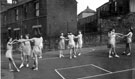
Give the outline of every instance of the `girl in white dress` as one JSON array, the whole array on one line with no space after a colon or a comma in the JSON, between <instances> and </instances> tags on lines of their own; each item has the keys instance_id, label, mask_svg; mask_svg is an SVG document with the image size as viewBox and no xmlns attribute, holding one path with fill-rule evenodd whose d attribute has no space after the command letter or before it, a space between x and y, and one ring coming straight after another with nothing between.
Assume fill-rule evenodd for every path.
<instances>
[{"instance_id":1,"label":"girl in white dress","mask_svg":"<svg viewBox=\"0 0 135 79\"><path fill-rule=\"evenodd\" d=\"M26 67L29 67L29 58L31 54L31 46L30 41L24 41L24 45L23 50L24 58L26 62ZM30 39L29 38L28 34L25 35L26 40Z\"/></svg>"},{"instance_id":2,"label":"girl in white dress","mask_svg":"<svg viewBox=\"0 0 135 79\"><path fill-rule=\"evenodd\" d=\"M59 44L59 48L60 50L59 55L60 59L62 57L64 57L63 52L63 51L65 48L65 38L63 33L61 33Z\"/></svg>"},{"instance_id":3,"label":"girl in white dress","mask_svg":"<svg viewBox=\"0 0 135 79\"><path fill-rule=\"evenodd\" d=\"M70 58L71 60L73 56L73 54L76 59L75 50L75 41L74 40L75 36L71 33L69 33L68 38L69 42L68 40L68 46L70 50Z\"/></svg>"},{"instance_id":4,"label":"girl in white dress","mask_svg":"<svg viewBox=\"0 0 135 79\"><path fill-rule=\"evenodd\" d=\"M25 36L26 39L22 39L16 40L21 43L21 47L22 51L21 56L22 62L19 68L25 67L24 66L25 61L26 63L26 67L29 67L29 58L31 54L31 45L29 40L28 42L29 37L27 33Z\"/></svg>"},{"instance_id":5,"label":"girl in white dress","mask_svg":"<svg viewBox=\"0 0 135 79\"><path fill-rule=\"evenodd\" d=\"M129 32L125 35L123 36L126 37L126 47L124 52L122 53L129 55L127 56L131 55L131 46L133 33L132 28L128 29ZM127 54L127 52L128 52L128 53Z\"/></svg>"},{"instance_id":6,"label":"girl in white dress","mask_svg":"<svg viewBox=\"0 0 135 79\"><path fill-rule=\"evenodd\" d=\"M41 51L40 47L41 41L40 36L36 36L33 38L29 40L34 42L34 44L32 52L34 59L33 71L34 70L38 70L38 56L40 56Z\"/></svg>"},{"instance_id":7,"label":"girl in white dress","mask_svg":"<svg viewBox=\"0 0 135 79\"><path fill-rule=\"evenodd\" d=\"M121 34L122 35L124 34L116 33L115 34L115 29L111 29L109 33L108 31L108 36L109 38L108 43L109 47L108 45L109 51L109 58L112 58L112 54L114 54L115 57L119 57L119 54L118 56L115 50L116 44L116 39L117 35L119 38Z\"/></svg>"},{"instance_id":8,"label":"girl in white dress","mask_svg":"<svg viewBox=\"0 0 135 79\"><path fill-rule=\"evenodd\" d=\"M78 52L79 57L81 54L81 49L83 44L82 35L81 31L80 30L78 36L74 37L78 39L77 41L76 48L76 54Z\"/></svg>"},{"instance_id":9,"label":"girl in white dress","mask_svg":"<svg viewBox=\"0 0 135 79\"><path fill-rule=\"evenodd\" d=\"M19 50L21 53L21 59L22 63L19 68L21 68L25 65L23 64L24 62L24 58L25 60L23 52L24 43L20 41L24 41L23 36L24 35L21 35L19 40L16 41L19 43Z\"/></svg>"},{"instance_id":10,"label":"girl in white dress","mask_svg":"<svg viewBox=\"0 0 135 79\"><path fill-rule=\"evenodd\" d=\"M25 52L26 48L25 50L25 44L23 48L23 54L25 58L25 55L29 55L27 54L31 55L32 55L32 56L34 60L33 70L38 70L38 57L40 56L41 50L40 46L41 42L40 35L36 35L35 37L30 39L26 39L18 40L18 42L20 42L24 43L30 41L34 42L34 44L31 54L27 53L29 52ZM24 61L23 61L20 67L23 67L24 65Z\"/></svg>"},{"instance_id":11,"label":"girl in white dress","mask_svg":"<svg viewBox=\"0 0 135 79\"><path fill-rule=\"evenodd\" d=\"M19 73L19 71L20 71L17 67L14 61L12 54L12 50L13 46L11 45L15 44L13 42L15 41L12 41L12 38L10 38L7 44L7 50L5 55L7 56L5 57L9 59L9 70L11 71L15 71L11 68L11 64L13 64L13 65Z\"/></svg>"}]
</instances>

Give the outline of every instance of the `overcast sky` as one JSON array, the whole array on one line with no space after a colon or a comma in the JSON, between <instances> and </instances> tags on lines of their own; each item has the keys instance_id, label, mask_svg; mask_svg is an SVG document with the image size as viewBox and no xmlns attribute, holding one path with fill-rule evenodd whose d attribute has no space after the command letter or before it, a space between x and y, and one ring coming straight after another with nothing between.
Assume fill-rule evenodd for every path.
<instances>
[{"instance_id":1,"label":"overcast sky","mask_svg":"<svg viewBox=\"0 0 135 79\"><path fill-rule=\"evenodd\" d=\"M89 8L96 11L96 7L97 8L103 4L109 1L110 0L75 0L78 2L77 6L78 4L77 13L79 13L85 9L87 8L88 5L89 7Z\"/></svg>"},{"instance_id":2,"label":"overcast sky","mask_svg":"<svg viewBox=\"0 0 135 79\"><path fill-rule=\"evenodd\" d=\"M109 1L110 0L75 0L78 2L77 6L78 4L77 13L78 14L85 9L86 9L86 8L88 5L90 9L95 10L96 10L96 8ZM13 2L11 1L13 0L8 0L9 3Z\"/></svg>"}]
</instances>

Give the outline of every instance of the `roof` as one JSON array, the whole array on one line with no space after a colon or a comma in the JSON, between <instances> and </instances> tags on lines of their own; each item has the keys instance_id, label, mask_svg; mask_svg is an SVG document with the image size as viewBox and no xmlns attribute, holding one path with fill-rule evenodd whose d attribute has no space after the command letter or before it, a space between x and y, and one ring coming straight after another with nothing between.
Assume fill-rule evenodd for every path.
<instances>
[{"instance_id":1,"label":"roof","mask_svg":"<svg viewBox=\"0 0 135 79\"><path fill-rule=\"evenodd\" d=\"M95 11L91 9L87 6L87 8L83 11L80 13L79 14L79 15L83 13L95 13Z\"/></svg>"}]
</instances>

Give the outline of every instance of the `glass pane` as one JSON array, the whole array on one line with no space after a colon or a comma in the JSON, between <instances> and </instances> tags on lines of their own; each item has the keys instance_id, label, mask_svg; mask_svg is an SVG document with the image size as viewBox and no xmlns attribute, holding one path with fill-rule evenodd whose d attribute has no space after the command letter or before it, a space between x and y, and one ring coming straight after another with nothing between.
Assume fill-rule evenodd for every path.
<instances>
[{"instance_id":1,"label":"glass pane","mask_svg":"<svg viewBox=\"0 0 135 79\"><path fill-rule=\"evenodd\" d=\"M36 3L36 9L39 9L39 3Z\"/></svg>"},{"instance_id":2,"label":"glass pane","mask_svg":"<svg viewBox=\"0 0 135 79\"><path fill-rule=\"evenodd\" d=\"M36 10L36 16L39 16L39 10Z\"/></svg>"}]
</instances>

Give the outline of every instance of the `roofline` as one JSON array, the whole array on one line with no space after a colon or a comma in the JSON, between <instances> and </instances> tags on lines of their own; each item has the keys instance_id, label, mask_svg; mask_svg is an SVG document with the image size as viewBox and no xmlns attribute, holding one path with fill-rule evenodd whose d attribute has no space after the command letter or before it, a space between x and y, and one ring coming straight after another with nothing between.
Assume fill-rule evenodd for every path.
<instances>
[{"instance_id":1,"label":"roofline","mask_svg":"<svg viewBox=\"0 0 135 79\"><path fill-rule=\"evenodd\" d=\"M78 16L82 14L83 12L83 11L79 13ZM96 13L96 11L94 12L89 12L92 13Z\"/></svg>"},{"instance_id":2,"label":"roofline","mask_svg":"<svg viewBox=\"0 0 135 79\"><path fill-rule=\"evenodd\" d=\"M107 2L97 8L98 9L111 2Z\"/></svg>"}]
</instances>

